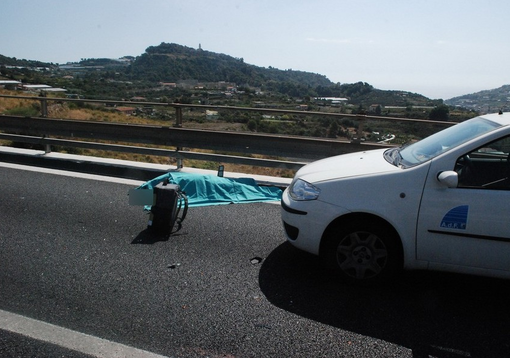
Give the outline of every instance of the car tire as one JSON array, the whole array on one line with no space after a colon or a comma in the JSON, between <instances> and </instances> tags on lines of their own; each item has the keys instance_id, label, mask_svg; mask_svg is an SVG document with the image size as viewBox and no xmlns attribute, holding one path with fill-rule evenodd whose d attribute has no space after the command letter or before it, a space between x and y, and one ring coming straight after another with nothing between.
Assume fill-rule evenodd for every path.
<instances>
[{"instance_id":1,"label":"car tire","mask_svg":"<svg viewBox=\"0 0 510 358\"><path fill-rule=\"evenodd\" d=\"M355 221L347 224L337 225L326 234L325 243L321 249L321 256L326 265L333 269L344 280L355 284L370 285L386 282L394 277L401 268L402 257L399 240L395 232L389 226L378 223L372 223L364 221Z\"/></svg>"}]
</instances>

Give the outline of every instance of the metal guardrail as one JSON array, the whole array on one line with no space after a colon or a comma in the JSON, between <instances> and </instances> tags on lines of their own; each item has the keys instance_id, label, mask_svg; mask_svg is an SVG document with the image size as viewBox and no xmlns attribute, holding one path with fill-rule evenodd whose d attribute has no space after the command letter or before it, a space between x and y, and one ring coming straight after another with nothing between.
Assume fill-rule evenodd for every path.
<instances>
[{"instance_id":1,"label":"metal guardrail","mask_svg":"<svg viewBox=\"0 0 510 358\"><path fill-rule=\"evenodd\" d=\"M0 139L44 145L48 153L52 146L63 146L163 156L177 158L178 167L182 167L184 159L191 159L297 170L309 161L349 152L389 147L391 145L365 142L357 140L349 141L332 139L233 132L225 131L210 131L182 128L182 108L190 108L245 111L343 118L357 119L359 134L366 119L413 122L446 125L451 125L455 123L405 118L345 114L263 108L199 105L172 103L136 102L101 100L70 99L47 97L0 95L0 97L41 101L42 117L31 117L0 115L0 130L7 133L0 133ZM138 106L161 106L174 108L176 112L176 123L172 126L152 126L47 118L47 101L118 104ZM98 143L99 140L169 147L173 149L127 145ZM184 148L207 150L228 154L202 153L188 150ZM277 159L252 158L252 155L270 156ZM59 139L51 137L62 137L71 139Z\"/></svg>"}]
</instances>

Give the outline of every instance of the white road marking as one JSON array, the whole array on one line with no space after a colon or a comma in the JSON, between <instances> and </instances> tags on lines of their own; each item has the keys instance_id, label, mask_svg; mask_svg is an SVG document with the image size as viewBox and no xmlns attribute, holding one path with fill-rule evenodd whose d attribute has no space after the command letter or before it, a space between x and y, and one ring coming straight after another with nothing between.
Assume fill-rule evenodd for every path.
<instances>
[{"instance_id":1,"label":"white road marking","mask_svg":"<svg viewBox=\"0 0 510 358\"><path fill-rule=\"evenodd\" d=\"M41 341L49 343L75 351L100 358L165 358L167 357L160 355L132 347L93 336L74 331L41 321L5 311L0 310L0 329L15 333Z\"/></svg>"},{"instance_id":2,"label":"white road marking","mask_svg":"<svg viewBox=\"0 0 510 358\"><path fill-rule=\"evenodd\" d=\"M144 183L143 181L113 177L98 175L77 172L54 169L16 164L12 163L8 163L0 162L0 167L3 167L17 169L28 171L45 173L64 176L89 179L101 181L118 183L131 185L138 186Z\"/></svg>"}]
</instances>

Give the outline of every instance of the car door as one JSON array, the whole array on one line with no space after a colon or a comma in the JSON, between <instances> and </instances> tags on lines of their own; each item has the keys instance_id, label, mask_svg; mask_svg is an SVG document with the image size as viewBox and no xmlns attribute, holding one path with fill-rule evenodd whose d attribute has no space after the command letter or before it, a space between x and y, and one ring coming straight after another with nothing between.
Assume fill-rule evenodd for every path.
<instances>
[{"instance_id":1,"label":"car door","mask_svg":"<svg viewBox=\"0 0 510 358\"><path fill-rule=\"evenodd\" d=\"M510 136L495 141L491 142L460 156L449 159L439 158L436 162L432 162L423 194L417 226L417 259L443 265L454 265L474 268L510 271L510 164L509 160L510 144ZM450 189L436 179L439 172L453 169L459 174L459 185Z\"/></svg>"}]
</instances>

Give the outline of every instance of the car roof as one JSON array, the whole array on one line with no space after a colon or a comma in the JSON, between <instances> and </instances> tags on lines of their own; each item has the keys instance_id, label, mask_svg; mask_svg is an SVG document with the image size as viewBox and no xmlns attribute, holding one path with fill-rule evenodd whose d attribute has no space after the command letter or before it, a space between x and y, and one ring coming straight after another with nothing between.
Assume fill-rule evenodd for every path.
<instances>
[{"instance_id":1,"label":"car roof","mask_svg":"<svg viewBox=\"0 0 510 358\"><path fill-rule=\"evenodd\" d=\"M487 114L479 116L480 117L497 123L501 125L502 126L506 126L510 125L510 112L505 113L501 112L499 113Z\"/></svg>"}]
</instances>

